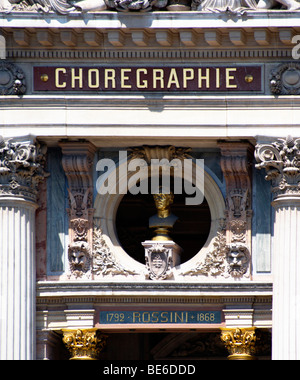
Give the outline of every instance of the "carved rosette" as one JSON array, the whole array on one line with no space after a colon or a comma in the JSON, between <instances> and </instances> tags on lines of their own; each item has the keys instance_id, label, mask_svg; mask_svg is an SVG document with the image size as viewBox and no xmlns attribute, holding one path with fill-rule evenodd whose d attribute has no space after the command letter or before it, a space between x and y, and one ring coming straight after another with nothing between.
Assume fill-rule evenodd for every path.
<instances>
[{"instance_id":1,"label":"carved rosette","mask_svg":"<svg viewBox=\"0 0 300 380\"><path fill-rule=\"evenodd\" d=\"M71 330L63 329L63 342L67 348L71 356L70 360L98 360L101 352L105 346L106 342L107 336L103 334L95 328L91 329L83 329Z\"/></svg>"},{"instance_id":2,"label":"carved rosette","mask_svg":"<svg viewBox=\"0 0 300 380\"><path fill-rule=\"evenodd\" d=\"M266 171L266 175L265 179L271 181L272 185L272 191L276 197L285 196L300 196L300 138L295 139L290 136L286 138L278 138L276 142L271 143L257 144L255 153L255 157L257 161L256 168L260 169L264 168Z\"/></svg>"},{"instance_id":3,"label":"carved rosette","mask_svg":"<svg viewBox=\"0 0 300 380\"><path fill-rule=\"evenodd\" d=\"M4 197L8 196L19 197L31 201L35 203L37 199L38 189L39 184L47 175L44 169L47 147L40 144L31 140L22 142L12 142L12 140L6 141L0 136L0 197Z\"/></svg>"},{"instance_id":4,"label":"carved rosette","mask_svg":"<svg viewBox=\"0 0 300 380\"><path fill-rule=\"evenodd\" d=\"M60 142L63 154L62 163L68 182L69 206L68 212L69 218L69 246L68 250L69 268L69 278L91 278L92 256L93 232L93 216L94 212L92 194L93 196L93 187L92 168L93 160L96 149L94 145L85 141L74 142L68 141Z\"/></svg>"},{"instance_id":5,"label":"carved rosette","mask_svg":"<svg viewBox=\"0 0 300 380\"><path fill-rule=\"evenodd\" d=\"M270 78L270 89L272 94L277 95L300 95L300 64L296 62L286 63L287 64L280 65L271 71Z\"/></svg>"},{"instance_id":6,"label":"carved rosette","mask_svg":"<svg viewBox=\"0 0 300 380\"><path fill-rule=\"evenodd\" d=\"M221 338L230 355L228 357L229 360L255 360L255 356L256 351L255 347L256 339L255 331L255 327L248 328L221 328Z\"/></svg>"},{"instance_id":7,"label":"carved rosette","mask_svg":"<svg viewBox=\"0 0 300 380\"><path fill-rule=\"evenodd\" d=\"M23 72L20 68L13 64L7 62L3 60L0 60L0 95L22 95L26 93L26 87L25 76Z\"/></svg>"}]
</instances>

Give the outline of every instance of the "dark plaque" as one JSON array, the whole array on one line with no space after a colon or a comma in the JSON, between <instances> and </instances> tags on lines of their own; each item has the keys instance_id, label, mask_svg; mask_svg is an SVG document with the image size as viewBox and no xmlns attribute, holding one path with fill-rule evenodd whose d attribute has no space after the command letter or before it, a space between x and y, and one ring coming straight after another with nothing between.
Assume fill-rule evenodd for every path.
<instances>
[{"instance_id":1,"label":"dark plaque","mask_svg":"<svg viewBox=\"0 0 300 380\"><path fill-rule=\"evenodd\" d=\"M101 311L99 319L100 324L148 324L219 324L222 322L221 317L221 311L155 311L150 310L146 311Z\"/></svg>"},{"instance_id":2,"label":"dark plaque","mask_svg":"<svg viewBox=\"0 0 300 380\"><path fill-rule=\"evenodd\" d=\"M262 71L261 66L257 65L245 66L229 65L227 66L209 66L205 67L191 66L160 66L154 67L150 66L130 67L110 66L112 67L98 66L38 66L34 67L34 91L77 92L105 92L109 91L120 92L132 91L137 92L233 92L258 92L262 90Z\"/></svg>"}]
</instances>

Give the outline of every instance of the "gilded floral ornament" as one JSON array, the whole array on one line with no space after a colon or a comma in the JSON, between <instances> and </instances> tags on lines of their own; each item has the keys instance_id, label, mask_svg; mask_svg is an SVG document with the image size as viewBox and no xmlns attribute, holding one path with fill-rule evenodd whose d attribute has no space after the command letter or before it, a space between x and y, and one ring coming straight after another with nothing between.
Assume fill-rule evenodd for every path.
<instances>
[{"instance_id":1,"label":"gilded floral ornament","mask_svg":"<svg viewBox=\"0 0 300 380\"><path fill-rule=\"evenodd\" d=\"M83 329L71 330L63 329L63 342L69 351L71 356L70 360L95 360L99 359L100 354L106 344L107 336L102 334L98 329L95 328L91 329Z\"/></svg>"},{"instance_id":2,"label":"gilded floral ornament","mask_svg":"<svg viewBox=\"0 0 300 380\"><path fill-rule=\"evenodd\" d=\"M256 339L255 330L255 326L250 328L221 328L221 338L230 355L228 357L229 360L255 360L255 356L256 351L255 347Z\"/></svg>"}]
</instances>

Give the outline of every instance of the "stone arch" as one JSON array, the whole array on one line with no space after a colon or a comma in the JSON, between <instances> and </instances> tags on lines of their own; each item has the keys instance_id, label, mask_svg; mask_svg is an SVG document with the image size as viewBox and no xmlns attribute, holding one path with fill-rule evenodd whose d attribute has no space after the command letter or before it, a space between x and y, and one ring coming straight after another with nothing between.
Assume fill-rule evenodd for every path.
<instances>
[{"instance_id":1,"label":"stone arch","mask_svg":"<svg viewBox=\"0 0 300 380\"><path fill-rule=\"evenodd\" d=\"M140 274L145 273L146 269L145 265L140 263L135 260L124 250L119 241L116 229L116 214L121 201L125 194L120 194L115 190L119 188L119 184L122 184L130 179L126 169L130 159L124 159L116 165L112 167L104 174L102 179L97 184L97 195L94 204L95 213L94 216L96 223L100 226L105 242L109 248L114 254L119 263L125 267L133 269ZM187 271L194 266L197 262L201 261L212 248L214 240L220 227L220 221L224 219L225 202L221 191L218 185L204 166L204 194L210 209L211 217L211 223L209 235L204 245L196 255L188 261L180 265L180 272ZM116 189L112 188L105 194L101 194L101 190L109 183L113 183L114 178L117 178ZM195 175L193 175L193 184L196 184ZM148 175L145 170L143 180Z\"/></svg>"}]
</instances>

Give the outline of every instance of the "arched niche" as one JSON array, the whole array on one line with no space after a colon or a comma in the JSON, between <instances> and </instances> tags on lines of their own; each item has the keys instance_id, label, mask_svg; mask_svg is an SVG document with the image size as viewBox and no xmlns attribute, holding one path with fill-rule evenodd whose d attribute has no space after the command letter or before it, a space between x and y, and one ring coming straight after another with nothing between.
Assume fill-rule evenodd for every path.
<instances>
[{"instance_id":1,"label":"arched niche","mask_svg":"<svg viewBox=\"0 0 300 380\"><path fill-rule=\"evenodd\" d=\"M118 191L120 188L124 190L124 183L128 183L131 177L127 170L129 159L124 159L112 167L98 178L97 185L97 194L94 205L95 212L94 216L95 222L101 229L105 241L118 262L123 266L142 274L146 272L146 266L131 257L129 252L124 250L119 240L116 225L116 217L119 206L125 194ZM203 260L207 253L212 249L213 241L220 227L220 221L224 218L225 202L220 188L204 166L204 183L203 185L205 198L208 204L211 217L209 234L205 243L199 251L188 261L180 265L180 272L188 271L197 263ZM146 170L140 180L146 179L149 174ZM191 183L196 184L195 172L193 172L193 177ZM112 188L107 189L107 184L114 184ZM106 193L102 194L105 188Z\"/></svg>"}]
</instances>

